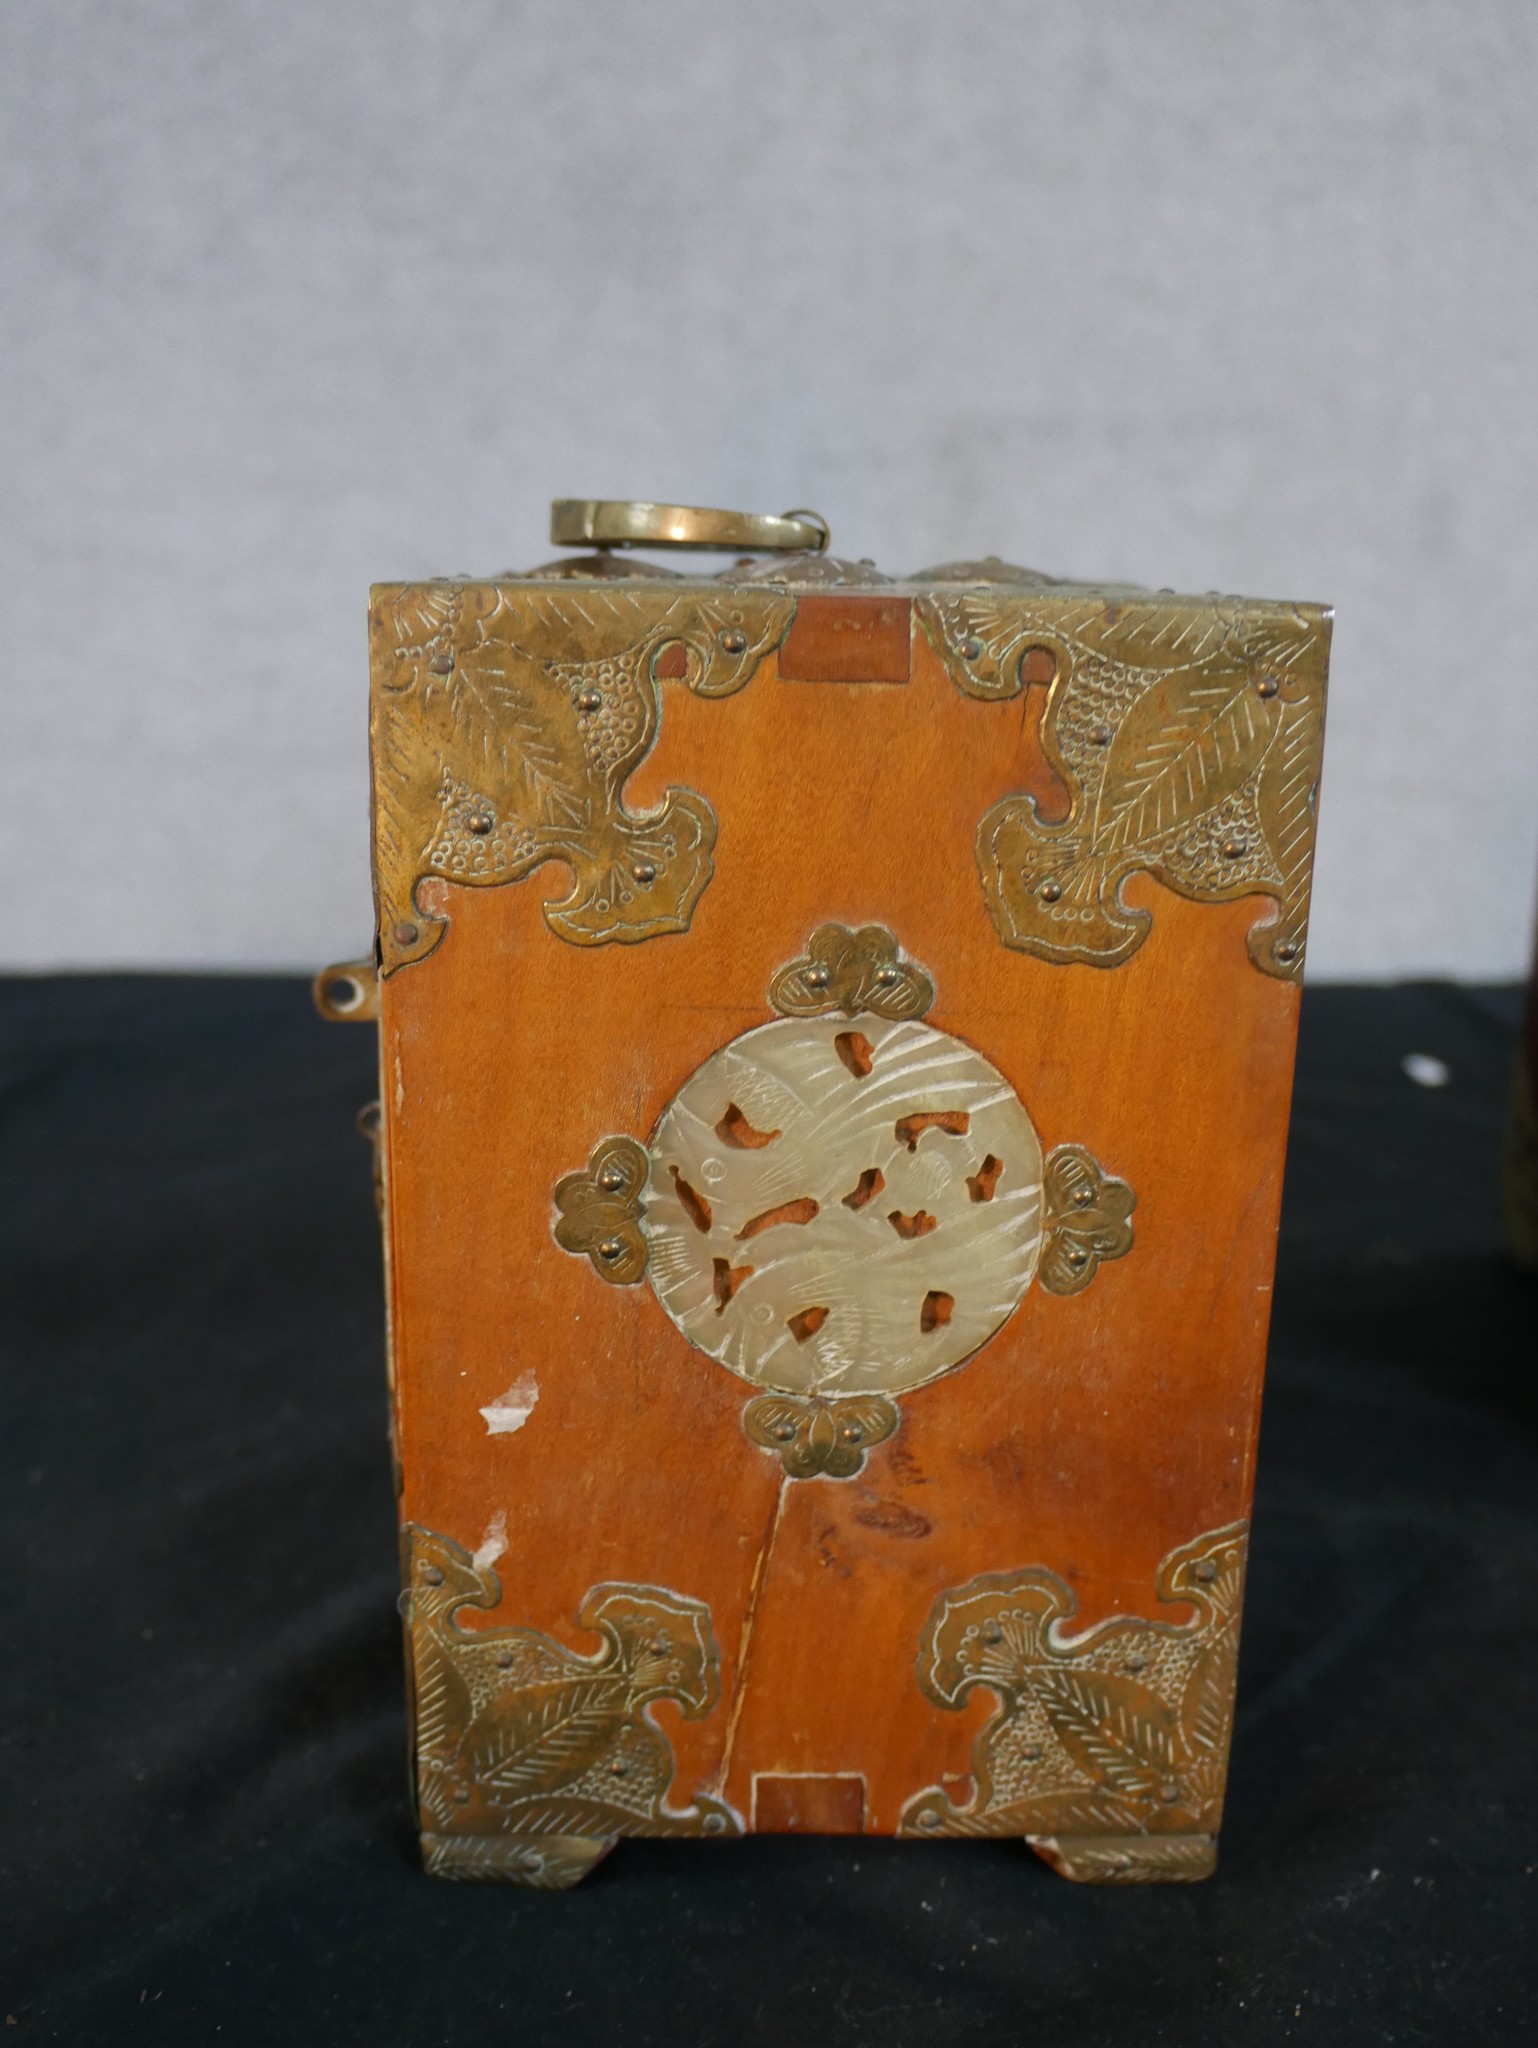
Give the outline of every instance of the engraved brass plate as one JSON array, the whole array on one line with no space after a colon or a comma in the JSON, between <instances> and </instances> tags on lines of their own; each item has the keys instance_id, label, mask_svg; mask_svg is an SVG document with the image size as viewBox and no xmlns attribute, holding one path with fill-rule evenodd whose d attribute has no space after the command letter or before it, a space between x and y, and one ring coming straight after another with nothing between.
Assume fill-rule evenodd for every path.
<instances>
[{"instance_id":1,"label":"engraved brass plate","mask_svg":"<svg viewBox=\"0 0 1538 2048\"><path fill-rule=\"evenodd\" d=\"M624 1835L727 1835L742 1832L739 1818L721 1801L701 1793L685 1808L667 1804L674 1764L669 1743L648 1710L658 1700L672 1701L687 1719L708 1715L718 1699L718 1655L708 1610L702 1603L656 1587L615 1583L592 1588L579 1612L577 1625L604 1638L598 1654L583 1657L537 1629L519 1626L463 1630L456 1617L466 1608L492 1609L500 1598L497 1577L443 1535L409 1525L403 1533L418 1795L429 1866L447 1875L505 1877L514 1882L573 1883L609 1841ZM505 1844L532 1837L522 1854Z\"/></svg>"},{"instance_id":2,"label":"engraved brass plate","mask_svg":"<svg viewBox=\"0 0 1538 2048\"><path fill-rule=\"evenodd\" d=\"M565 591L510 581L501 585L434 584L380 587L370 617L374 648L375 867L383 974L424 957L440 939L447 914L418 900L418 887L427 876L469 887L521 881L551 859L568 863L575 879L571 895L544 908L551 930L575 945L629 942L685 930L710 873L716 822L704 798L687 789L670 789L658 811L641 816L626 809L623 785L656 741L662 682L673 679L706 696L740 689L790 624L795 599L774 590L675 589L666 584L601 583L575 598Z\"/></svg>"},{"instance_id":3,"label":"engraved brass plate","mask_svg":"<svg viewBox=\"0 0 1538 2048\"><path fill-rule=\"evenodd\" d=\"M971 1798L957 1802L937 1786L918 1794L904 1810L898 1831L905 1834L1020 1835L1055 1856L1070 1876L1124 1878L1178 1874L1142 1863L1124 1846L1128 1837L1211 1838L1219 1824L1233 1709L1247 1527L1241 1523L1208 1533L1167 1556L1157 1576L1158 1599L1190 1608L1190 1618L1177 1623L1118 1617L1076 1635L1069 1632L1077 1603L1069 1586L1053 1572L1039 1568L980 1577L939 1597L925 1630L918 1659L918 1683L938 1707L959 1711L977 1687L995 1692L999 1709L975 1739ZM1096 1858L1127 1857L1126 1869L1092 1868ZM1171 1854L1201 1859L1190 1847Z\"/></svg>"},{"instance_id":4,"label":"engraved brass plate","mask_svg":"<svg viewBox=\"0 0 1538 2048\"><path fill-rule=\"evenodd\" d=\"M983 816L976 854L988 907L1005 945L1048 961L1114 967L1148 938L1152 914L1122 902L1122 884L1140 870L1195 901L1225 902L1253 895L1271 899L1266 917L1249 932L1250 957L1264 973L1295 980L1302 972L1322 738L1328 620L1287 606L1111 601L1062 593L1049 604L1003 587L960 588L924 597L919 615L959 688L982 698L1013 697L1039 677L1052 683L1041 730L1043 748L1070 796L1068 818L1048 823L1028 794L1006 798Z\"/></svg>"}]
</instances>

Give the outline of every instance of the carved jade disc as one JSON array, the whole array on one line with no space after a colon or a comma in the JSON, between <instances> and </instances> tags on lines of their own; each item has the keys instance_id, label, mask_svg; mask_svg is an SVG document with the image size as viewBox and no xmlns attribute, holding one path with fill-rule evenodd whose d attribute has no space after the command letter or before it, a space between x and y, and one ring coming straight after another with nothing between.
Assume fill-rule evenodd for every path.
<instances>
[{"instance_id":1,"label":"carved jade disc","mask_svg":"<svg viewBox=\"0 0 1538 2048\"><path fill-rule=\"evenodd\" d=\"M924 1024L861 1016L779 1020L742 1035L705 1061L679 1090L653 1133L644 1225L649 1241L648 1275L666 1312L690 1342L755 1386L799 1394L899 1393L933 1379L978 1350L1018 1306L1036 1271L1042 1234L1042 1150L1032 1122L1010 1084L973 1048Z\"/></svg>"}]
</instances>

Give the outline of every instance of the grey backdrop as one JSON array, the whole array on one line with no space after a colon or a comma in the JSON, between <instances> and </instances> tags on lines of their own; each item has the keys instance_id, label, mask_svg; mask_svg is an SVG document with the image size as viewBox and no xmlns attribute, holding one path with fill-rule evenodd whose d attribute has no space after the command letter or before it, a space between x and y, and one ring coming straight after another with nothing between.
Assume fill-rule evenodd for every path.
<instances>
[{"instance_id":1,"label":"grey backdrop","mask_svg":"<svg viewBox=\"0 0 1538 2048\"><path fill-rule=\"evenodd\" d=\"M1538 852L1538 692L1531 625L1538 473L1538 11L1529 4L891 4L654 0L652 5L9 0L0 15L5 251L0 333L5 585L0 957L12 965L315 966L367 943L364 602L372 578L536 563L552 494L636 495L828 515L836 549L895 569L990 550L1053 572L1334 601L1338 620L1312 966L1322 976L1513 975L1525 963Z\"/></svg>"}]
</instances>

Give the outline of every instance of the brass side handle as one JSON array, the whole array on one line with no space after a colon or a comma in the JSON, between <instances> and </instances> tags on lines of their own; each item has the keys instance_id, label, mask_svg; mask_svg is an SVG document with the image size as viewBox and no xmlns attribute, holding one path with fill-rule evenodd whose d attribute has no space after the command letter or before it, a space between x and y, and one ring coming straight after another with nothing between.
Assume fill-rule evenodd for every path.
<instances>
[{"instance_id":1,"label":"brass side handle","mask_svg":"<svg viewBox=\"0 0 1538 2048\"><path fill-rule=\"evenodd\" d=\"M777 516L636 501L570 500L552 502L550 536L555 545L608 548L639 546L718 550L826 552L829 541L828 523L817 513L801 509Z\"/></svg>"}]
</instances>

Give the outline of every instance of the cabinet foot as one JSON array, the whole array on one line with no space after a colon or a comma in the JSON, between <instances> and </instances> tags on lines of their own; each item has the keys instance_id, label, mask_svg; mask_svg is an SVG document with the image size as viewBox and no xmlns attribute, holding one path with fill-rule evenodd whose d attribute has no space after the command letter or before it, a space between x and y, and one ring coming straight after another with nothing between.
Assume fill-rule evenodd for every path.
<instances>
[{"instance_id":1,"label":"cabinet foot","mask_svg":"<svg viewBox=\"0 0 1538 2048\"><path fill-rule=\"evenodd\" d=\"M1074 1882L1108 1884L1199 1881L1211 1875L1216 1867L1217 1837L1211 1833L1115 1836L1027 1836L1028 1845L1056 1871Z\"/></svg>"},{"instance_id":2,"label":"cabinet foot","mask_svg":"<svg viewBox=\"0 0 1538 2048\"><path fill-rule=\"evenodd\" d=\"M429 1875L451 1880L503 1882L539 1889L567 1889L577 1884L607 1853L616 1839L550 1835L448 1835L424 1833L421 1839L424 1868Z\"/></svg>"}]
</instances>

